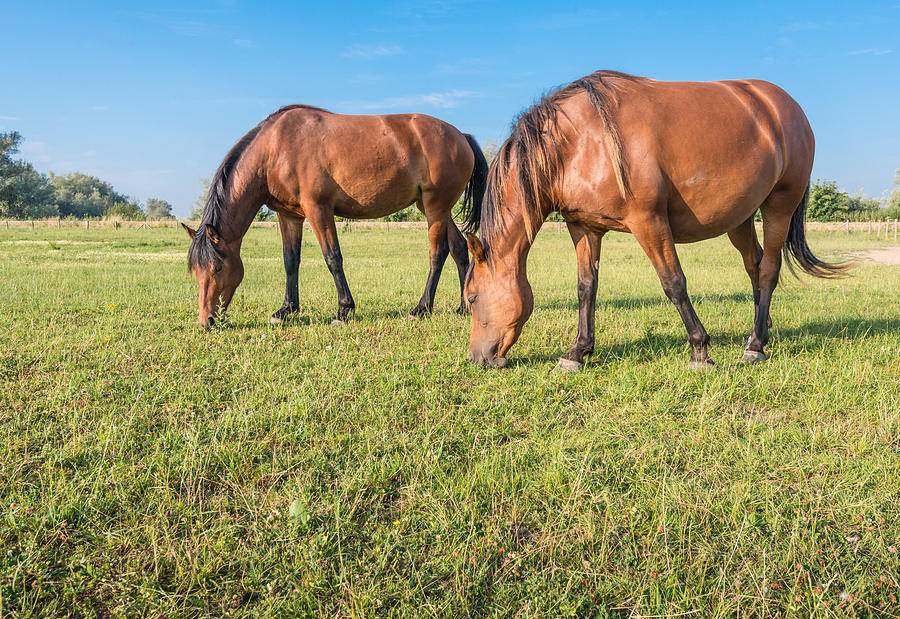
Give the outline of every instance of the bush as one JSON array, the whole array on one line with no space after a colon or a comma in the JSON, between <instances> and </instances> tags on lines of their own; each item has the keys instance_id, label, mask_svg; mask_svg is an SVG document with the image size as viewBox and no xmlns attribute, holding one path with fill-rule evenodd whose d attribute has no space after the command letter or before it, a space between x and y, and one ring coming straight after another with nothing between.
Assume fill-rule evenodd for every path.
<instances>
[{"instance_id":1,"label":"bush","mask_svg":"<svg viewBox=\"0 0 900 619\"><path fill-rule=\"evenodd\" d=\"M394 222L419 221L425 221L425 216L414 204L382 218L383 221Z\"/></svg>"},{"instance_id":2,"label":"bush","mask_svg":"<svg viewBox=\"0 0 900 619\"><path fill-rule=\"evenodd\" d=\"M141 221L146 220L146 215L136 202L131 201L127 202L119 202L115 203L106 210L104 214L104 219L119 219L131 221Z\"/></svg>"}]
</instances>

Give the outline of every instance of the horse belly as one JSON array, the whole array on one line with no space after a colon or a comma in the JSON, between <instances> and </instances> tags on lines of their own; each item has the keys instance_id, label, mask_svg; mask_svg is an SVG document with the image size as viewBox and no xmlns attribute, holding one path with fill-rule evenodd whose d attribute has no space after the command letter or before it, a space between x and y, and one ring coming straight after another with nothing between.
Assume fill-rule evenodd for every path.
<instances>
[{"instance_id":1,"label":"horse belly","mask_svg":"<svg viewBox=\"0 0 900 619\"><path fill-rule=\"evenodd\" d=\"M743 184L738 186L708 182L696 192L684 187L678 189L668 201L668 219L675 241L679 243L693 242L716 237L731 231L751 217L764 201L772 189L772 184L768 182Z\"/></svg>"},{"instance_id":2,"label":"horse belly","mask_svg":"<svg viewBox=\"0 0 900 619\"><path fill-rule=\"evenodd\" d=\"M420 184L409 167L398 165L397 159L375 156L361 162L357 165L333 174L338 189L334 212L340 216L350 218L377 218L391 214L414 203L420 194Z\"/></svg>"}]
</instances>

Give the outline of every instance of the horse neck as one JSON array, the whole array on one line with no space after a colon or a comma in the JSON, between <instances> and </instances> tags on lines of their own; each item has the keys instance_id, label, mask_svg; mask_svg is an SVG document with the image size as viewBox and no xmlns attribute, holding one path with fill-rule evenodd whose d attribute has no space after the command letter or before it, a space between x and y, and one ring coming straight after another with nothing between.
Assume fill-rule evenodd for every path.
<instances>
[{"instance_id":1,"label":"horse neck","mask_svg":"<svg viewBox=\"0 0 900 619\"><path fill-rule=\"evenodd\" d=\"M235 182L230 183L227 206L223 211L219 225L220 233L226 242L239 244L249 228L265 201L266 193L265 184L257 175L245 176L238 173L235 177Z\"/></svg>"},{"instance_id":2,"label":"horse neck","mask_svg":"<svg viewBox=\"0 0 900 619\"><path fill-rule=\"evenodd\" d=\"M507 202L508 210L504 213L502 231L498 234L496 239L489 241L490 252L495 260L502 262L508 267L524 274L526 269L527 257L533 244L536 235L546 218L547 214L543 212L526 214L520 205Z\"/></svg>"}]
</instances>

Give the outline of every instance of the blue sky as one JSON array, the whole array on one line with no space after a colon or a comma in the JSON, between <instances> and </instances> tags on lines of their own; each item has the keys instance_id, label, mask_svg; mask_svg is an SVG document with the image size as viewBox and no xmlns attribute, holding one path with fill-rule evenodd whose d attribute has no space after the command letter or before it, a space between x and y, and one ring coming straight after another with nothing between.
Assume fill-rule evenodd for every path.
<instances>
[{"instance_id":1,"label":"blue sky","mask_svg":"<svg viewBox=\"0 0 900 619\"><path fill-rule=\"evenodd\" d=\"M483 141L505 139L512 117L546 90L603 67L668 80L705 80L748 77L767 79L785 88L804 107L818 139L814 177L834 178L845 189L878 197L891 187L895 168L900 168L900 2L732 3L653 3L485 2L458 0L371 3L348 2L161 2L142 6L136 3L4 2L0 8L0 131L18 130L25 138L21 154L42 170L64 173L76 170L97 175L136 198L159 197L174 203L176 214L185 216L200 190L200 178L210 174L232 144L263 117L285 103L303 102L345 113L425 112L446 120Z\"/></svg>"}]
</instances>

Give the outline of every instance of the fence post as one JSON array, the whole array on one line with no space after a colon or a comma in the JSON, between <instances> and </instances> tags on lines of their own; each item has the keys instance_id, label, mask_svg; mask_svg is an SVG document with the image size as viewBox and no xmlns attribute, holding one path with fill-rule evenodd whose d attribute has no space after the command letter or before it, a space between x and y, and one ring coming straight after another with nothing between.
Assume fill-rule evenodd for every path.
<instances>
[{"instance_id":1,"label":"fence post","mask_svg":"<svg viewBox=\"0 0 900 619\"><path fill-rule=\"evenodd\" d=\"M34 220L31 221L31 226L32 230L34 230L35 226Z\"/></svg>"},{"instance_id":2,"label":"fence post","mask_svg":"<svg viewBox=\"0 0 900 619\"><path fill-rule=\"evenodd\" d=\"M898 220L894 220L894 242L897 243L898 233Z\"/></svg>"},{"instance_id":3,"label":"fence post","mask_svg":"<svg viewBox=\"0 0 900 619\"><path fill-rule=\"evenodd\" d=\"M88 220L90 219L86 220L86 229L89 229L90 220Z\"/></svg>"},{"instance_id":4,"label":"fence post","mask_svg":"<svg viewBox=\"0 0 900 619\"><path fill-rule=\"evenodd\" d=\"M868 234L871 235L872 231L872 223L870 219L868 222Z\"/></svg>"}]
</instances>

